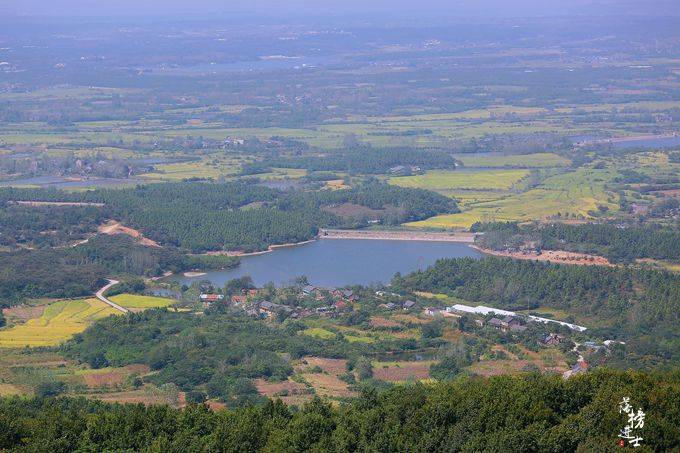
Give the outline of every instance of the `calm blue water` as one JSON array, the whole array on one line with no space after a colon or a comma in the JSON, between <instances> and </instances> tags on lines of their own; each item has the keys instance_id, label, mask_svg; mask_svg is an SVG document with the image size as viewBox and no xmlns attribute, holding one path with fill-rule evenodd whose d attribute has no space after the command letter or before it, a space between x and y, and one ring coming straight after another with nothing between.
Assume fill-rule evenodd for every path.
<instances>
[{"instance_id":1,"label":"calm blue water","mask_svg":"<svg viewBox=\"0 0 680 453\"><path fill-rule=\"evenodd\" d=\"M305 275L313 285L332 287L356 284L388 283L396 272L406 273L420 269L424 269L440 258L469 257L480 257L481 254L466 244L445 242L368 240L324 239L300 246L278 249L270 253L242 258L239 268L226 271L211 272L204 276L192 278L175 275L174 279L188 285L197 280L210 280L216 285L221 286L231 279L247 275L252 277L256 285L260 286L270 282L280 285L289 283L296 277Z\"/></svg>"}]
</instances>

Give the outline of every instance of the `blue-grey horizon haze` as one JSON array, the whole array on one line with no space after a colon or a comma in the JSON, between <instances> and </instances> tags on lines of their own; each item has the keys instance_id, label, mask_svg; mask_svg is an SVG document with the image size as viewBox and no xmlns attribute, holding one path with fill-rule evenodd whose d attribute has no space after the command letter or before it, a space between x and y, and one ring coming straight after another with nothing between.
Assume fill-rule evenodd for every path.
<instances>
[{"instance_id":1,"label":"blue-grey horizon haze","mask_svg":"<svg viewBox=\"0 0 680 453\"><path fill-rule=\"evenodd\" d=\"M632 0L512 0L508 1L490 0L459 0L455 1L435 0L424 0L416 2L409 0L323 0L319 1L305 0L276 1L270 0L232 0L228 1L202 0L189 1L183 0L153 0L141 1L123 0L115 2L99 0L23 0L0 0L0 14L11 15L36 15L65 17L121 15L125 16L189 14L194 15L236 12L248 12L291 16L302 14L306 15L383 13L387 14L444 12L456 15L492 16L521 16L577 14L677 14L677 3L671 0L654 0L650 1Z\"/></svg>"}]
</instances>

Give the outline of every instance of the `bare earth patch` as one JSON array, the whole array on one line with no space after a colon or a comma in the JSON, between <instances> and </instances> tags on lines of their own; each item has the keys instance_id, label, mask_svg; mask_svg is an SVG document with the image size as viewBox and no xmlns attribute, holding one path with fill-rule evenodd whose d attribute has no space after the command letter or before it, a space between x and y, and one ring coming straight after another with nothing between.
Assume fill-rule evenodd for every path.
<instances>
[{"instance_id":1,"label":"bare earth patch","mask_svg":"<svg viewBox=\"0 0 680 453\"><path fill-rule=\"evenodd\" d=\"M332 359L316 357L304 357L303 361L295 366L296 371L302 374L305 380L313 386L317 395L329 397L347 397L356 396L356 393L349 389L348 384L340 379L339 376L346 373L346 365L347 361L343 359ZM323 373L308 373L304 371L316 366L320 367Z\"/></svg>"},{"instance_id":2,"label":"bare earth patch","mask_svg":"<svg viewBox=\"0 0 680 453\"><path fill-rule=\"evenodd\" d=\"M591 255L587 254L563 251L543 250L540 254L519 252L499 251L473 246L476 249L486 254L491 255L518 259L538 261L543 261L561 264L590 265L608 266L612 267L615 266L605 258L600 256Z\"/></svg>"},{"instance_id":3,"label":"bare earth patch","mask_svg":"<svg viewBox=\"0 0 680 453\"><path fill-rule=\"evenodd\" d=\"M83 375L84 380L88 388L113 387L123 384L128 376L132 374L145 374L149 372L149 366L142 364L133 364L120 368L101 373L95 372Z\"/></svg>"},{"instance_id":4,"label":"bare earth patch","mask_svg":"<svg viewBox=\"0 0 680 453\"><path fill-rule=\"evenodd\" d=\"M432 362L428 361L422 361L418 362L399 362L398 365L391 365L387 368L381 367L374 367L374 378L391 382L401 382L410 379L422 380L430 378L429 369Z\"/></svg>"},{"instance_id":5,"label":"bare earth patch","mask_svg":"<svg viewBox=\"0 0 680 453\"><path fill-rule=\"evenodd\" d=\"M397 314L392 318L404 323L419 324L426 324L432 321L431 316L424 319L412 314Z\"/></svg>"},{"instance_id":6,"label":"bare earth patch","mask_svg":"<svg viewBox=\"0 0 680 453\"><path fill-rule=\"evenodd\" d=\"M319 366L324 372L338 375L346 373L346 365L347 361L343 359L332 359L308 356L303 358L303 361L307 362L306 364L302 363L303 364L297 365L302 369L308 369L312 367Z\"/></svg>"},{"instance_id":7,"label":"bare earth patch","mask_svg":"<svg viewBox=\"0 0 680 453\"><path fill-rule=\"evenodd\" d=\"M33 306L21 305L16 307L6 308L2 309L2 312L6 319L11 320L17 322L25 322L31 319L39 318L43 313L45 309L45 305L37 306Z\"/></svg>"},{"instance_id":8,"label":"bare earth patch","mask_svg":"<svg viewBox=\"0 0 680 453\"><path fill-rule=\"evenodd\" d=\"M99 393L84 395L89 398L99 400L106 402L142 404L147 405L161 405L166 404L176 408L180 407L182 400L181 391L173 395L164 393L160 391L155 391L148 388L140 388L142 389L121 392Z\"/></svg>"},{"instance_id":9,"label":"bare earth patch","mask_svg":"<svg viewBox=\"0 0 680 453\"><path fill-rule=\"evenodd\" d=\"M291 395L296 394L305 394L308 388L303 384L289 380L280 382L268 382L263 379L255 379L253 382L260 394L270 397L274 397L284 391Z\"/></svg>"},{"instance_id":10,"label":"bare earth patch","mask_svg":"<svg viewBox=\"0 0 680 453\"><path fill-rule=\"evenodd\" d=\"M314 387L317 395L328 397L347 397L356 396L356 393L350 390L347 383L339 379L336 375L319 373L310 373L304 374L304 378Z\"/></svg>"},{"instance_id":11,"label":"bare earth patch","mask_svg":"<svg viewBox=\"0 0 680 453\"><path fill-rule=\"evenodd\" d=\"M137 239L139 243L146 246L155 247L161 247L158 243L148 238L145 238L141 232L137 230L124 226L119 222L112 220L103 225L101 225L98 229L99 232L107 235L124 234Z\"/></svg>"},{"instance_id":12,"label":"bare earth patch","mask_svg":"<svg viewBox=\"0 0 680 453\"><path fill-rule=\"evenodd\" d=\"M472 365L469 370L474 373L486 377L507 374L513 374L525 371L526 367L531 364L535 365L544 372L549 372L561 374L569 369L567 363L557 353L553 353L556 356L554 362L547 367L545 361L546 354L552 353L549 350L543 350L538 353L523 349L523 358L519 359L516 355L503 348L502 346L496 345L492 349L496 351L504 351L510 358L503 360L483 360Z\"/></svg>"},{"instance_id":13,"label":"bare earth patch","mask_svg":"<svg viewBox=\"0 0 680 453\"><path fill-rule=\"evenodd\" d=\"M400 323L381 317L372 317L370 320L370 324L371 326L381 328L400 327L401 325Z\"/></svg>"}]
</instances>

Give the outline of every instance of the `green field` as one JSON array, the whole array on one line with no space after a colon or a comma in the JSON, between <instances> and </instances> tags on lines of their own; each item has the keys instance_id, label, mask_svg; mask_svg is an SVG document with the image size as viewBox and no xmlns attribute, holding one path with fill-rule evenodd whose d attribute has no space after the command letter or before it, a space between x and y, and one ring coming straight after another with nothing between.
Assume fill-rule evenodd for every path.
<instances>
[{"instance_id":1,"label":"green field","mask_svg":"<svg viewBox=\"0 0 680 453\"><path fill-rule=\"evenodd\" d=\"M426 189L446 193L455 190L465 189L474 190L507 190L529 175L529 171L522 169L514 169L512 170L484 170L471 172L457 171L430 171L422 175L395 177L389 179L389 183L403 187Z\"/></svg>"},{"instance_id":2,"label":"green field","mask_svg":"<svg viewBox=\"0 0 680 453\"><path fill-rule=\"evenodd\" d=\"M133 309L137 309L158 308L167 307L176 302L171 299L159 297L128 294L120 294L109 298L110 300L126 308Z\"/></svg>"},{"instance_id":3,"label":"green field","mask_svg":"<svg viewBox=\"0 0 680 453\"><path fill-rule=\"evenodd\" d=\"M322 339L330 339L335 338L336 334L328 330L318 327L309 328L301 331L301 334L310 336Z\"/></svg>"},{"instance_id":4,"label":"green field","mask_svg":"<svg viewBox=\"0 0 680 453\"><path fill-rule=\"evenodd\" d=\"M74 335L83 331L95 321L104 317L120 313L97 299L88 299L84 300L68 300L58 301L46 306L44 311L39 318L31 319L24 323L0 331L0 347L20 348L27 346L33 347L46 346L55 346L70 338Z\"/></svg>"},{"instance_id":5,"label":"green field","mask_svg":"<svg viewBox=\"0 0 680 453\"><path fill-rule=\"evenodd\" d=\"M568 106L552 110L542 108L504 105L447 113L416 113L398 116L377 116L349 115L345 118L318 123L307 128L267 127L233 128L221 122L187 118L187 122L180 125L159 119L140 118L134 121L99 121L77 122L75 130L65 132L42 122L25 122L0 124L0 146L18 144L38 144L61 145L66 148L73 143L105 146L112 141L122 140L128 144L138 141L147 143L166 138L193 136L219 140L229 137L268 139L274 135L299 140L323 149L336 149L342 146L343 138L348 134L355 134L361 141L377 147L396 146L450 146L450 140L467 139L493 134L524 134L549 132L575 135L592 133L592 126L574 122L574 111L603 112L625 108L661 111L676 108L680 103L673 101L658 102L635 102L611 104ZM468 167L515 167L540 168L567 165L567 161L549 153L542 153L523 159L512 156L505 163L468 160L485 158L466 157ZM104 90L83 89L42 91L40 95L0 94L0 100L16 99L81 98L104 93ZM620 122L598 123L598 131L620 136L635 134L634 123ZM169 109L178 114L201 116L203 108ZM243 105L218 105L212 107L224 112L237 112L243 110ZM521 121L509 122L507 115L521 117ZM402 135L409 131L413 135Z\"/></svg>"},{"instance_id":6,"label":"green field","mask_svg":"<svg viewBox=\"0 0 680 453\"><path fill-rule=\"evenodd\" d=\"M204 158L199 161L189 162L184 162L156 165L154 172L142 175L142 177L150 180L169 181L180 181L184 179L195 178L211 178L215 179L235 175L239 169L239 162L235 159L223 157L217 158Z\"/></svg>"},{"instance_id":7,"label":"green field","mask_svg":"<svg viewBox=\"0 0 680 453\"><path fill-rule=\"evenodd\" d=\"M510 195L501 199L464 206L463 213L438 216L423 221L410 223L406 226L425 228L468 228L474 223L480 221L524 221L539 220L559 214L589 218L592 211L598 210L598 206L606 207L611 212L617 211L618 206L614 195L606 191L606 185L617 173L613 170L580 169L576 171L550 177L537 187L522 193Z\"/></svg>"}]
</instances>

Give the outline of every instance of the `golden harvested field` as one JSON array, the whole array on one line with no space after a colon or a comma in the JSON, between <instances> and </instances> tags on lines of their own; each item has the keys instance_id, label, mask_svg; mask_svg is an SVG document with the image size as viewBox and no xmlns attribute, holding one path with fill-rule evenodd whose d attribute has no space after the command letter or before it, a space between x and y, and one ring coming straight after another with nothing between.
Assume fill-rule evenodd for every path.
<instances>
[{"instance_id":1,"label":"golden harvested field","mask_svg":"<svg viewBox=\"0 0 680 453\"><path fill-rule=\"evenodd\" d=\"M0 383L0 397L7 396L20 395L24 392L19 388L11 384L6 384Z\"/></svg>"},{"instance_id":2,"label":"golden harvested field","mask_svg":"<svg viewBox=\"0 0 680 453\"><path fill-rule=\"evenodd\" d=\"M110 300L126 308L133 309L139 309L158 308L167 307L173 304L175 301L171 299L159 297L128 294L121 294L109 298Z\"/></svg>"},{"instance_id":3,"label":"golden harvested field","mask_svg":"<svg viewBox=\"0 0 680 453\"><path fill-rule=\"evenodd\" d=\"M467 171L429 171L422 175L395 177L389 179L389 183L403 187L419 188L443 192L459 189L480 190L507 190L513 187L517 183L529 175L529 171L524 169L512 169L508 170L486 170L466 172Z\"/></svg>"},{"instance_id":4,"label":"golden harvested field","mask_svg":"<svg viewBox=\"0 0 680 453\"><path fill-rule=\"evenodd\" d=\"M28 320L26 323L17 325L0 331L0 347L19 348L26 346L32 347L47 346L54 346L85 330L93 322L104 317L120 313L97 299L88 299L84 300L66 300L55 302L47 306L40 317Z\"/></svg>"}]
</instances>

